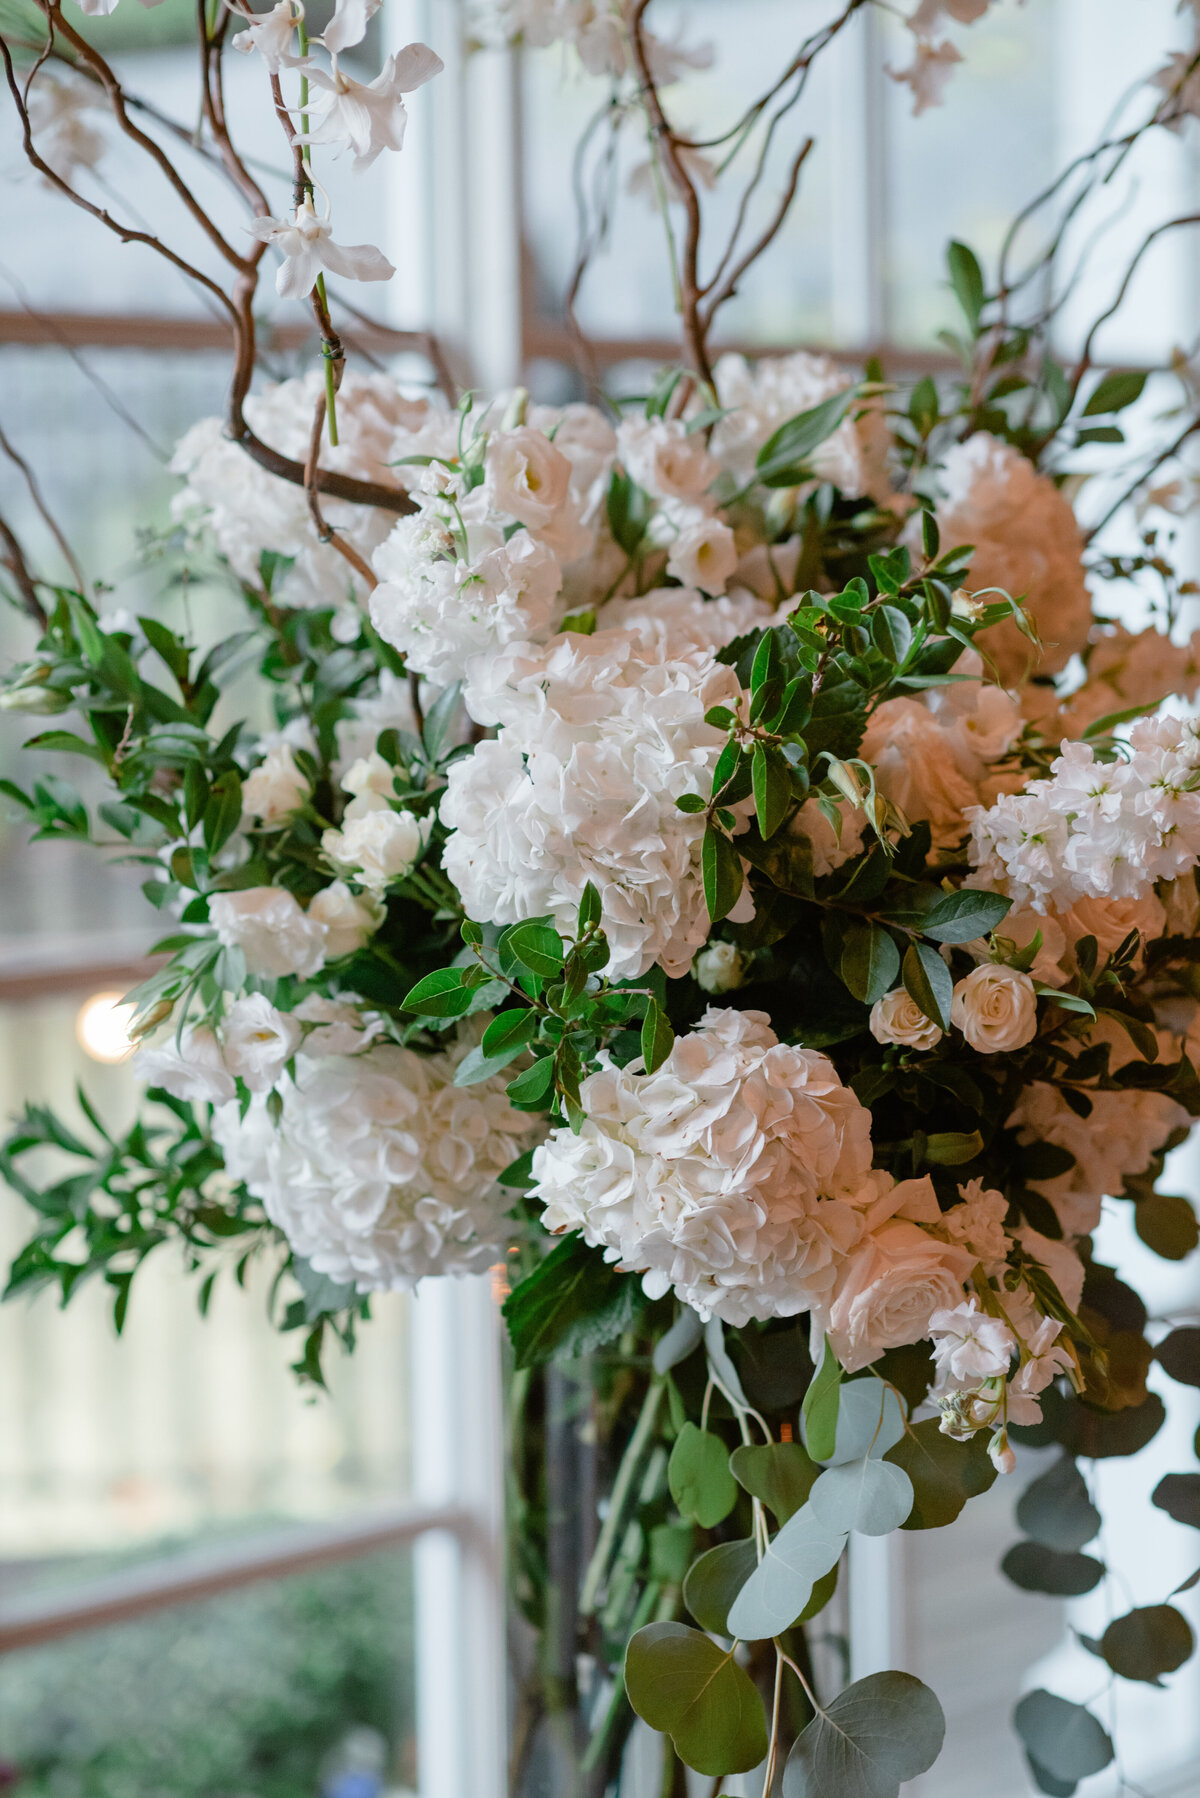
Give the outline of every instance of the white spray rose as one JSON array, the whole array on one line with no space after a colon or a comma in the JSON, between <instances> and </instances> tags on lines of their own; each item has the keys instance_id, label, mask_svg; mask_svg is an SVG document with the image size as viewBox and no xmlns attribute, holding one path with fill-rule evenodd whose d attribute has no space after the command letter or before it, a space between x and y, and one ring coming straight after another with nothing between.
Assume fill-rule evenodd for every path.
<instances>
[{"instance_id":1,"label":"white spray rose","mask_svg":"<svg viewBox=\"0 0 1200 1798\"><path fill-rule=\"evenodd\" d=\"M420 860L429 842L432 826L431 818L421 819L408 810L372 809L357 817L347 817L341 830L326 830L322 837L322 852L338 871L353 878L378 897L392 884L410 874Z\"/></svg>"},{"instance_id":2,"label":"white spray rose","mask_svg":"<svg viewBox=\"0 0 1200 1798\"><path fill-rule=\"evenodd\" d=\"M354 894L344 881L336 880L316 894L308 908L308 917L325 928L325 959L333 961L356 952L366 944L383 923L386 916L386 908L381 901L367 894Z\"/></svg>"},{"instance_id":3,"label":"white spray rose","mask_svg":"<svg viewBox=\"0 0 1200 1798\"><path fill-rule=\"evenodd\" d=\"M497 432L489 438L485 454L483 490L489 505L496 511L507 514L530 528L547 527L568 498L572 471L571 464L544 433L527 425L514 430Z\"/></svg>"},{"instance_id":4,"label":"white spray rose","mask_svg":"<svg viewBox=\"0 0 1200 1798\"><path fill-rule=\"evenodd\" d=\"M954 1308L963 1303L963 1287L975 1264L967 1250L940 1242L917 1223L894 1217L866 1236L850 1257L839 1280L828 1315L828 1337L841 1364L849 1373L865 1367L888 1349L920 1341L928 1335L933 1313Z\"/></svg>"},{"instance_id":5,"label":"white spray rose","mask_svg":"<svg viewBox=\"0 0 1200 1798\"><path fill-rule=\"evenodd\" d=\"M723 941L708 944L697 957L694 966L695 977L702 990L717 995L736 989L742 984L745 976L745 958L734 944Z\"/></svg>"},{"instance_id":6,"label":"white spray rose","mask_svg":"<svg viewBox=\"0 0 1200 1798\"><path fill-rule=\"evenodd\" d=\"M260 993L240 997L230 1008L222 1029L222 1041L225 1063L231 1073L241 1079L252 1093L266 1092L276 1084L288 1061L300 1045L301 1029L292 1016L280 1012Z\"/></svg>"},{"instance_id":7,"label":"white spray rose","mask_svg":"<svg viewBox=\"0 0 1200 1798\"><path fill-rule=\"evenodd\" d=\"M234 1079L226 1067L219 1042L211 1029L191 1027L184 1030L177 1046L174 1031L160 1045L140 1049L133 1061L134 1070L148 1086L161 1087L174 1097L192 1103L222 1105L236 1097Z\"/></svg>"},{"instance_id":8,"label":"white spray rose","mask_svg":"<svg viewBox=\"0 0 1200 1798\"><path fill-rule=\"evenodd\" d=\"M985 964L978 967L955 986L951 1006L951 1022L961 1030L970 1046L982 1053L1007 1052L1026 1046L1037 1033L1036 992L1031 978L1023 972L1004 965Z\"/></svg>"},{"instance_id":9,"label":"white spray rose","mask_svg":"<svg viewBox=\"0 0 1200 1798\"><path fill-rule=\"evenodd\" d=\"M311 792L310 783L297 764L290 745L281 742L270 749L263 762L249 773L242 785L242 822L244 827L257 820L266 827L279 827L307 802Z\"/></svg>"},{"instance_id":10,"label":"white spray rose","mask_svg":"<svg viewBox=\"0 0 1200 1798\"><path fill-rule=\"evenodd\" d=\"M247 969L250 974L278 977L289 975L313 976L325 961L325 933L320 923L308 917L292 894L282 887L262 886L214 895L209 901L209 917L224 948L240 948L245 955Z\"/></svg>"},{"instance_id":11,"label":"white spray rose","mask_svg":"<svg viewBox=\"0 0 1200 1798\"><path fill-rule=\"evenodd\" d=\"M901 1045L921 1050L931 1050L942 1038L943 1033L937 1024L928 1018L905 989L899 987L875 1003L870 1014L869 1029L879 1043Z\"/></svg>"}]
</instances>

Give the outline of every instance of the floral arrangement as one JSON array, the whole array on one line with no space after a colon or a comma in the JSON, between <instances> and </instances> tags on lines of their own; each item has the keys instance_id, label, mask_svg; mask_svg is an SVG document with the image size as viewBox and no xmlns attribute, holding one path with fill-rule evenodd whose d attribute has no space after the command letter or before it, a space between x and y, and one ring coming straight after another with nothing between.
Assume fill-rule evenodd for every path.
<instances>
[{"instance_id":1,"label":"floral arrangement","mask_svg":"<svg viewBox=\"0 0 1200 1798\"><path fill-rule=\"evenodd\" d=\"M553 1364L592 1386L619 1468L573 1614L580 1792L614 1791L635 1713L664 1736L665 1775L762 1773L787 1798L889 1798L936 1759L944 1727L936 1697L906 1672L878 1673L831 1694L809 1650L851 1535L946 1526L1016 1460L1013 1443L1059 1444L1062 1457L1025 1491L1006 1572L1026 1590L1078 1594L1106 1577L1084 1461L1137 1452L1164 1421L1148 1368L1200 1385L1196 1330L1147 1333L1146 1306L1091 1242L1106 1202L1129 1205L1141 1241L1170 1260L1198 1246L1194 1207L1158 1184L1199 1110L1200 635L1188 637L1168 518L1189 496L1177 459L1197 406L1184 369L1185 435L1134 454L1118 419L1141 416L1146 375L1057 360L1048 345L1056 306L1017 311L1012 242L996 279L963 244L949 248L961 376L899 384L810 353L711 355L712 320L786 216L804 145L764 240L700 279L706 151L667 118L661 91L704 55L649 31L646 1L506 0L479 22L486 35L569 45L605 89L610 128L649 127L651 172L674 253L685 354L636 398L544 406L525 394L429 393L347 367L324 278L372 282L392 272L378 249L335 242L311 159L334 150L365 166L403 143L405 98L441 67L431 49L409 45L363 83L339 62L365 38L372 0L341 0L319 40L293 0L260 15L236 6L203 26L207 136L252 212L249 250L210 226L237 279L225 294L237 354L228 414L197 423L178 447L177 552L197 566L214 552L245 609L245 628L213 646L34 575L8 530L8 573L40 636L3 691L9 710L67 715L32 746L92 763L108 789L94 809L60 774L5 790L43 836L99 842L146 867L145 895L169 921L157 971L134 994L147 1117L95 1151L48 1113L32 1110L3 1151L5 1175L38 1211L9 1292L106 1277L122 1318L138 1266L163 1243L183 1241L205 1302L228 1256L277 1260L304 1375L319 1380L326 1335L351 1343L375 1293L503 1265L516 1395ZM116 75L54 0L38 0L47 47L23 87L0 41L32 164L63 193L97 157L97 104L136 138ZM294 156L293 209L280 217L231 143L215 74L236 20ZM1039 1790L1067 1794L1114 1755L1094 1710L1039 1690L1022 1697L1015 1718ZM279 294L311 301L324 366L254 390L254 280L270 247ZM1191 1628L1168 1599L1121 1614L1091 1649L1113 1678L1158 1682L1191 1655ZM941 31L979 19L989 0L924 0L911 18L915 109L933 103L961 53ZM516 1600L536 1628L548 1614L544 1529L532 1500L516 1516ZM1200 106L1194 52L1161 71L1139 133L1181 124ZM861 8L852 3L803 44L752 124L799 99L813 61ZM1148 1495L1170 1518L1200 1528L1200 1473L1182 1472ZM235 671L250 666L270 706L256 721L217 712ZM521 1406L513 1466L523 1480L549 1414ZM75 1162L62 1181L35 1185L23 1157L51 1145ZM1077 473L1099 444L1113 498L1102 518ZM1101 533L1138 506L1144 527L1136 552L1106 550ZM546 1693L530 1699L513 1779L520 1792ZM1060 232L1031 265L1061 299ZM1112 622L1109 594L1138 594L1146 628ZM1107 144L1083 168L1099 184L1118 150Z\"/></svg>"}]
</instances>

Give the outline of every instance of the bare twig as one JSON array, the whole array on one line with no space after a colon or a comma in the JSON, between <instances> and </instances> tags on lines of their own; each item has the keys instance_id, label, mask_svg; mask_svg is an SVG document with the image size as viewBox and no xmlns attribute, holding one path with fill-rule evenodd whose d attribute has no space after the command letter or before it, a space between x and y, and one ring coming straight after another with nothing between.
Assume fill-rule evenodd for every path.
<instances>
[{"instance_id":1,"label":"bare twig","mask_svg":"<svg viewBox=\"0 0 1200 1798\"><path fill-rule=\"evenodd\" d=\"M5 519L0 515L0 563L12 576L25 609L40 629L46 629L47 615L38 596L37 584L29 568L22 546Z\"/></svg>"},{"instance_id":2,"label":"bare twig","mask_svg":"<svg viewBox=\"0 0 1200 1798\"><path fill-rule=\"evenodd\" d=\"M0 427L0 449L19 470L24 479L32 501L58 546L74 578L78 590L82 595L86 590L85 578L66 538L44 499L37 479L31 467L17 451Z\"/></svg>"},{"instance_id":3,"label":"bare twig","mask_svg":"<svg viewBox=\"0 0 1200 1798\"><path fill-rule=\"evenodd\" d=\"M330 525L325 518L320 503L320 493L318 481L318 467L326 416L326 398L323 391L319 396L310 433L309 449L304 471L309 511L321 543L331 545L365 581L368 591L373 591L378 581L368 562L343 534Z\"/></svg>"}]
</instances>

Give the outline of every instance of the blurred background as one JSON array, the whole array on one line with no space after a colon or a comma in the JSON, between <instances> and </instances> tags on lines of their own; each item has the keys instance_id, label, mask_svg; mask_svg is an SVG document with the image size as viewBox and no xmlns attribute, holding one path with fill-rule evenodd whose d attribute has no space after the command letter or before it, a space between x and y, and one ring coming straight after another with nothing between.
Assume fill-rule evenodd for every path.
<instances>
[{"instance_id":1,"label":"blurred background","mask_svg":"<svg viewBox=\"0 0 1200 1798\"><path fill-rule=\"evenodd\" d=\"M373 1798L384 1792L453 1798L446 1734L462 1734L466 1686L444 1693L465 1641L446 1631L443 1599L464 1585L436 1548L460 1523L496 1471L481 1433L464 1463L437 1437L428 1372L462 1347L442 1299L384 1300L353 1358L332 1361L328 1395L302 1390L288 1370L297 1345L268 1326L265 1293L219 1282L207 1322L170 1250L141 1280L119 1340L106 1290L84 1290L63 1315L49 1295L0 1308L0 1788L39 1798ZM911 92L884 74L910 57L905 33L884 14L859 19L812 85L807 128L819 140L782 243L727 311L721 335L736 344L880 354L891 376L947 368L936 334L953 320L941 256L951 235L992 256L1013 213L1099 132L1136 75L1187 40L1171 0L998 0L968 34L943 107L913 120ZM162 261L72 212L24 166L11 112L0 108L0 427L28 465L83 568L110 586L113 606L155 610L219 637L227 603L217 585L177 584L169 548L172 446L195 419L220 410L227 374L223 325ZM340 314L352 351L421 379L426 371L390 330L433 329L485 387L519 378L548 401L580 392L561 299L575 258L571 152L603 90L554 51L515 56L475 51L458 0L387 0L355 57L373 73L386 47L424 38L447 62L447 75L416 98L404 157L358 181L329 168L341 241L380 243L400 270L387 291L371 290L372 324ZM907 1665L936 1688L951 1720L946 1755L919 1785L920 1798L1015 1798L1029 1789L1007 1722L1014 1697L1037 1663L1057 1689L1087 1699L1097 1684L1070 1631L1104 1626L1084 1609L1016 1593L995 1570L1011 1538L1014 1485L1001 1483L952 1530L861 1544L851 1622L856 1670ZM26 835L0 799L0 1113L11 1118L27 1100L55 1105L88 1133L73 1094L80 1082L105 1119L128 1119L136 1096L115 1004L157 931L129 873ZM635 385L672 344L672 301L659 224L644 199L623 197L614 249L597 256L577 312L614 387ZM715 62L675 89L676 115L698 126L732 114L805 30L831 16L829 0L663 0L664 25L715 43ZM1142 1688L1120 1690L1123 1768L1088 1790L1195 1793L1200 1753L1200 1691L1194 1662L1166 1698ZM196 112L190 0L168 0L149 13L127 0L112 18L81 21L135 91L188 127ZM1197 1420L1175 1388L1171 1427L1136 1464L1108 1463L1101 1478L1131 1544L1126 1577L1141 1603L1190 1573L1196 1553L1173 1524L1144 1532L1145 1493L1188 1443ZM1161 361L1192 338L1199 286L1196 242L1179 238L1150 260L1101 351L1125 365ZM1107 255L1154 216L1194 205L1200 193L1194 144L1160 132L1120 188ZM206 250L112 135L82 186L121 215L165 229L204 267ZM229 117L272 192L288 188L258 66L229 57ZM266 372L283 376L315 365L302 307L278 305L266 283ZM37 567L66 572L18 469L0 460L0 491ZM1111 1254L1145 1256L1145 1292L1174 1317L1196 1309L1195 1274L1154 1264L1111 1220ZM26 781L22 721L0 716L0 776ZM11 1259L28 1229L20 1199L0 1199L0 1258ZM16 661L31 647L26 622L0 613L0 655ZM420 1506L440 1506L448 1524L430 1550Z\"/></svg>"}]
</instances>

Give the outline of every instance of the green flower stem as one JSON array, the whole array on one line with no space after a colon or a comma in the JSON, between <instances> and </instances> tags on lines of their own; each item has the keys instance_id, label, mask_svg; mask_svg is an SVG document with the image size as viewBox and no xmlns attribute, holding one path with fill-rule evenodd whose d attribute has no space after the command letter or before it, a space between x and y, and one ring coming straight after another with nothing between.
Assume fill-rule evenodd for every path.
<instances>
[{"instance_id":1,"label":"green flower stem","mask_svg":"<svg viewBox=\"0 0 1200 1798\"><path fill-rule=\"evenodd\" d=\"M648 1389L638 1420L617 1472L609 1509L582 1585L579 1607L581 1615L590 1615L595 1612L601 1587L622 1535L627 1513L635 1494L635 1484L651 1444L665 1389L662 1381L655 1381Z\"/></svg>"},{"instance_id":2,"label":"green flower stem","mask_svg":"<svg viewBox=\"0 0 1200 1798\"><path fill-rule=\"evenodd\" d=\"M337 447L339 442L336 411L336 390L334 360L329 342L323 340L322 351L325 367L325 388L328 431L331 446ZM306 75L300 74L300 118L301 134L307 138L309 131L309 83ZM323 274L318 274L315 284L322 314L328 319L328 300ZM301 56L307 55L309 42L303 18L297 21L298 50ZM312 189L309 148L306 144L303 156L304 167L309 177L309 192L311 197Z\"/></svg>"},{"instance_id":3,"label":"green flower stem","mask_svg":"<svg viewBox=\"0 0 1200 1798\"><path fill-rule=\"evenodd\" d=\"M589 1772L601 1763L606 1755L617 1723L628 1706L623 1679L618 1677L603 1717L591 1737L581 1764L581 1771ZM630 1636L650 1621L671 1620L678 1606L670 1592L664 1592L659 1582L648 1582L640 1598L628 1631Z\"/></svg>"}]
</instances>

